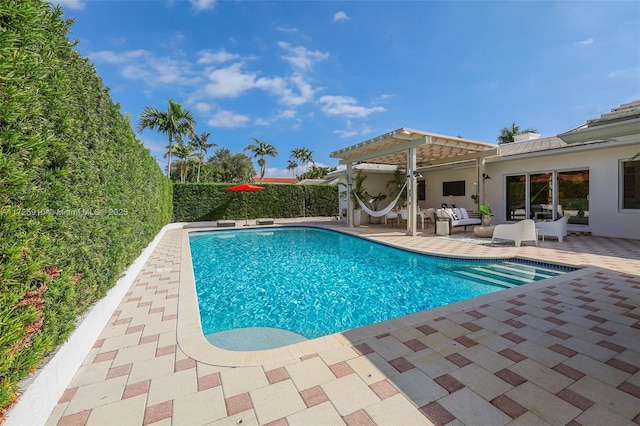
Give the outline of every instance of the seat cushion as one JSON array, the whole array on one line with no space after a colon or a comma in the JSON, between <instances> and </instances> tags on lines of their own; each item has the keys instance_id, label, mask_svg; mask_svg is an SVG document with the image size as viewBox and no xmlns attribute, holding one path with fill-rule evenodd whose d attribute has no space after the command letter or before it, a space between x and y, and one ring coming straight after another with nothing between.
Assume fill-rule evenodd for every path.
<instances>
[{"instance_id":1,"label":"seat cushion","mask_svg":"<svg viewBox=\"0 0 640 426\"><path fill-rule=\"evenodd\" d=\"M480 225L481 223L481 219L469 218L471 219L461 219L457 220L455 225L451 224L454 226L461 226L476 225Z\"/></svg>"}]
</instances>

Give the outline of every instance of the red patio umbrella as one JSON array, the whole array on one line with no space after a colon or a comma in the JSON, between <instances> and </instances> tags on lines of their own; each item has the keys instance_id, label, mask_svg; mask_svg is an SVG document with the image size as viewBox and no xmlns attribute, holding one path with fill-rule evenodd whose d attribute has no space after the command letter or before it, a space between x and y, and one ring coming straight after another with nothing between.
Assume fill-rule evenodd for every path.
<instances>
[{"instance_id":1,"label":"red patio umbrella","mask_svg":"<svg viewBox=\"0 0 640 426\"><path fill-rule=\"evenodd\" d=\"M258 191L266 189L260 186L245 183L241 184L227 188L228 191L235 191L239 192L254 191ZM243 194L243 200L245 203L245 226L248 226L248 207L245 199Z\"/></svg>"}]
</instances>

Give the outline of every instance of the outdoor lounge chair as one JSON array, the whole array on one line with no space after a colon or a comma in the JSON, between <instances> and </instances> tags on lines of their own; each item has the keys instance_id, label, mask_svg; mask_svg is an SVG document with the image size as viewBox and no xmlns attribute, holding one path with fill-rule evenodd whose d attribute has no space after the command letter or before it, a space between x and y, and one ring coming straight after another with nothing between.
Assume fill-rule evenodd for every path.
<instances>
[{"instance_id":1,"label":"outdoor lounge chair","mask_svg":"<svg viewBox=\"0 0 640 426\"><path fill-rule=\"evenodd\" d=\"M563 217L553 222L539 222L535 224L535 226L538 232L538 236L542 236L543 242L545 236L552 236L558 238L558 242L563 242L563 238L567 236L567 217Z\"/></svg>"},{"instance_id":2,"label":"outdoor lounge chair","mask_svg":"<svg viewBox=\"0 0 640 426\"><path fill-rule=\"evenodd\" d=\"M537 247L537 233L534 220L526 219L513 224L499 224L495 226L492 238L492 242L496 239L513 240L516 247L520 247L522 241L534 241Z\"/></svg>"},{"instance_id":3,"label":"outdoor lounge chair","mask_svg":"<svg viewBox=\"0 0 640 426\"><path fill-rule=\"evenodd\" d=\"M236 222L233 220L218 220L217 223L217 227L234 227L236 226Z\"/></svg>"},{"instance_id":4,"label":"outdoor lounge chair","mask_svg":"<svg viewBox=\"0 0 640 426\"><path fill-rule=\"evenodd\" d=\"M260 219L256 219L256 224L259 225L273 225L274 223L274 219L272 218L258 218Z\"/></svg>"}]
</instances>

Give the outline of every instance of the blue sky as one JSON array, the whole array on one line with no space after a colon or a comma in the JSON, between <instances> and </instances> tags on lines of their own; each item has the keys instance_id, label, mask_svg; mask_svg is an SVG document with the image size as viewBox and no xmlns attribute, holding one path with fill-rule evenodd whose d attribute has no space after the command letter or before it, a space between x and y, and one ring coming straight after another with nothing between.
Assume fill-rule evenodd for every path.
<instances>
[{"instance_id":1,"label":"blue sky","mask_svg":"<svg viewBox=\"0 0 640 426\"><path fill-rule=\"evenodd\" d=\"M330 158L329 153L401 127L495 143L500 129L515 122L522 128L534 127L547 137L570 129L623 103L640 98L640 2L636 1L405 1L278 1L150 0L144 1L66 0L51 2L62 5L66 17L76 19L69 38L79 40L78 52L91 59L114 99L135 124L145 105L166 110L169 97L194 113L197 133L211 132L210 141L239 153L256 138L276 146L280 156L268 159L267 176L292 176L286 167L292 149L302 147L310 149L317 164L337 167L338 161ZM161 160L167 136L147 129L139 137L157 158Z\"/></svg>"}]
</instances>

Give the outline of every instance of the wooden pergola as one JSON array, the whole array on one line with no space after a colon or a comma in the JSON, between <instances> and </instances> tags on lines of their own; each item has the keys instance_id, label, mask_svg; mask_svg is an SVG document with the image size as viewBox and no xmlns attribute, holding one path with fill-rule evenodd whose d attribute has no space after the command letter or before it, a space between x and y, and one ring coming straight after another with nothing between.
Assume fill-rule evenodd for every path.
<instances>
[{"instance_id":1,"label":"wooden pergola","mask_svg":"<svg viewBox=\"0 0 640 426\"><path fill-rule=\"evenodd\" d=\"M475 163L478 177L484 173L484 161L486 157L497 155L497 145L455 137L426 132L407 128L401 128L382 135L342 149L332 152L329 157L340 159L340 164L345 164L347 169L347 208L348 226L353 226L353 217L350 194L352 181L353 165L359 163L369 163L393 165L404 167L407 173L407 208L408 212L407 229L407 235L417 235L417 201L416 184L419 171L438 166L468 162ZM478 180L480 194L484 194L483 185L483 178Z\"/></svg>"}]
</instances>

